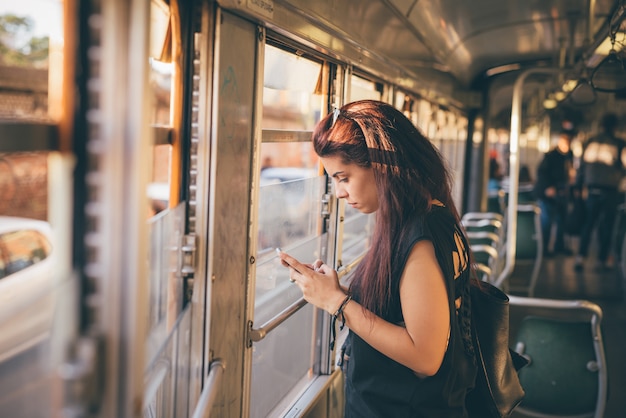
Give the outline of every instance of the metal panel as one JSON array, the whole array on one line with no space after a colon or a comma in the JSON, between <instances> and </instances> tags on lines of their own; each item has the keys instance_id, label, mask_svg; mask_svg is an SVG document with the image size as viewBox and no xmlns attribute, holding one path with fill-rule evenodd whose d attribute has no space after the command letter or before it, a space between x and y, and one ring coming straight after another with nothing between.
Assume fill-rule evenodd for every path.
<instances>
[{"instance_id":1,"label":"metal panel","mask_svg":"<svg viewBox=\"0 0 626 418\"><path fill-rule=\"evenodd\" d=\"M213 115L211 186L213 202L210 225L214 245L209 249L212 260L213 294L220 298L213 297L211 303L211 324L210 349L213 355L222 359L226 366L213 411L213 415L228 417L242 416L243 393L242 389L246 326L245 306L248 270L247 255L250 196L250 175L252 162L254 89L257 30L256 25L227 13L220 13L218 17L214 88L215 109Z\"/></svg>"},{"instance_id":2,"label":"metal panel","mask_svg":"<svg viewBox=\"0 0 626 418\"><path fill-rule=\"evenodd\" d=\"M196 271L193 283L193 293L190 302L192 306L191 331L191 363L189 398L190 408L194 409L203 389L204 377L208 375L210 358L208 354L210 321L211 296L212 292L209 268L208 249L213 247L212 235L208 232L209 214L209 202L212 201L209 181L211 152L210 130L212 74L214 14L206 1L200 11L200 32L194 34L193 86L191 112L191 139L189 170L195 173L195 183L189 184L189 201L188 224L189 232L197 235L196 250L197 258Z\"/></svg>"}]
</instances>

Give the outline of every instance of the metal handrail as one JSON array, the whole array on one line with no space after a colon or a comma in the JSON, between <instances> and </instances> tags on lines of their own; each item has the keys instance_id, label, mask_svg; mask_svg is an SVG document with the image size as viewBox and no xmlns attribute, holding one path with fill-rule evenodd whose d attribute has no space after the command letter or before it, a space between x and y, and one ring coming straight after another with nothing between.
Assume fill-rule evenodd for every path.
<instances>
[{"instance_id":1,"label":"metal handrail","mask_svg":"<svg viewBox=\"0 0 626 418\"><path fill-rule=\"evenodd\" d=\"M294 314L308 303L303 297L297 300L279 313L267 321L258 328L253 328L253 323L250 321L249 328L249 338L250 342L258 342L265 338L267 334ZM365 252L357 257L353 262L345 266L342 266L338 272L338 278L340 279L349 273L364 257Z\"/></svg>"},{"instance_id":2,"label":"metal handrail","mask_svg":"<svg viewBox=\"0 0 626 418\"><path fill-rule=\"evenodd\" d=\"M258 329L251 328L254 323L250 322L249 339L253 342L261 341L267 334L294 314L308 303L303 297L302 297L287 307L277 315L266 322Z\"/></svg>"},{"instance_id":3,"label":"metal handrail","mask_svg":"<svg viewBox=\"0 0 626 418\"><path fill-rule=\"evenodd\" d=\"M152 374L146 385L144 392L144 401L145 405L151 404L155 397L170 369L170 363L167 361L159 361L156 365Z\"/></svg>"},{"instance_id":4,"label":"metal handrail","mask_svg":"<svg viewBox=\"0 0 626 418\"><path fill-rule=\"evenodd\" d=\"M521 133L522 105L524 83L527 77L532 74L557 74L563 70L552 68L532 68L525 71L519 75L515 82L513 91L511 117L511 125L509 147L509 183L508 210L506 230L506 242L505 265L494 284L497 287L501 287L506 279L512 274L515 265L516 243L516 238L519 178L519 140Z\"/></svg>"},{"instance_id":5,"label":"metal handrail","mask_svg":"<svg viewBox=\"0 0 626 418\"><path fill-rule=\"evenodd\" d=\"M203 418L207 417L209 412L212 408L225 367L224 363L219 359L217 359L211 363L206 382L192 416L192 418Z\"/></svg>"}]
</instances>

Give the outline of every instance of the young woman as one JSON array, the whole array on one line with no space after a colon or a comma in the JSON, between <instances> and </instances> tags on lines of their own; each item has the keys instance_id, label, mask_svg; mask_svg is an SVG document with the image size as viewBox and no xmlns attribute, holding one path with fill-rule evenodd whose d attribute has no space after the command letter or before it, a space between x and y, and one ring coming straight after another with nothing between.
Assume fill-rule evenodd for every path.
<instances>
[{"instance_id":1,"label":"young woman","mask_svg":"<svg viewBox=\"0 0 626 418\"><path fill-rule=\"evenodd\" d=\"M290 266L290 279L300 287L306 300L333 315L348 326L350 331L346 344L350 352L346 370L346 394L345 417L467 417L465 394L473 387L476 370L472 354L469 306L470 259L469 251L451 195L450 180L442 158L436 149L401 112L384 102L365 100L348 104L321 120L313 133L314 147L334 185L336 195L363 213L376 213L376 225L370 249L353 274L349 289L343 289L339 284L336 271L318 260L311 264L304 264L285 253L278 253L284 265Z\"/></svg>"}]
</instances>

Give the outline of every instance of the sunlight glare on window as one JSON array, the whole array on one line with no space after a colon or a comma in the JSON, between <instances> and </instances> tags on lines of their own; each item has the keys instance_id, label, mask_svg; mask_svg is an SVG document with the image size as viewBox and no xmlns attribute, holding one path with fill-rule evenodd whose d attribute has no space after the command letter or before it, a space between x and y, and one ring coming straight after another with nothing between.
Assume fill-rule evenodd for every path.
<instances>
[{"instance_id":1,"label":"sunlight glare on window","mask_svg":"<svg viewBox=\"0 0 626 418\"><path fill-rule=\"evenodd\" d=\"M0 117L12 119L58 120L61 116L61 110L63 47L63 2L58 0L25 0L21 1L3 2L0 6L0 48L3 52L0 58Z\"/></svg>"}]
</instances>

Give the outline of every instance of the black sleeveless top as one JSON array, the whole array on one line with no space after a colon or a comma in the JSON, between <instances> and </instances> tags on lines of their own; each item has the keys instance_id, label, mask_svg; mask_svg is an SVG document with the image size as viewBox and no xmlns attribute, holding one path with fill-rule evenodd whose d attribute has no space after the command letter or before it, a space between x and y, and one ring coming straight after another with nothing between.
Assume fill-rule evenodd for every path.
<instances>
[{"instance_id":1,"label":"black sleeveless top","mask_svg":"<svg viewBox=\"0 0 626 418\"><path fill-rule=\"evenodd\" d=\"M460 234L455 220L446 207L433 206L432 210L424 217L419 217L405 228L405 239L400 243L392 273L392 302L390 311L382 318L393 323L403 322L399 293L399 281L411 249L417 241L426 240L433 242L437 258L444 274L448 292L451 323L450 339L441 367L433 377L419 378L413 371L377 351L351 331L344 346L348 350L349 359L346 363L346 376L345 393L346 399L345 418L391 417L398 418L403 417L430 418L435 417L466 418L465 395L474 385L476 368L470 356L466 354L455 306L455 285L469 280L469 258L466 250L467 244ZM356 293L352 296L358 301L360 297Z\"/></svg>"}]
</instances>

